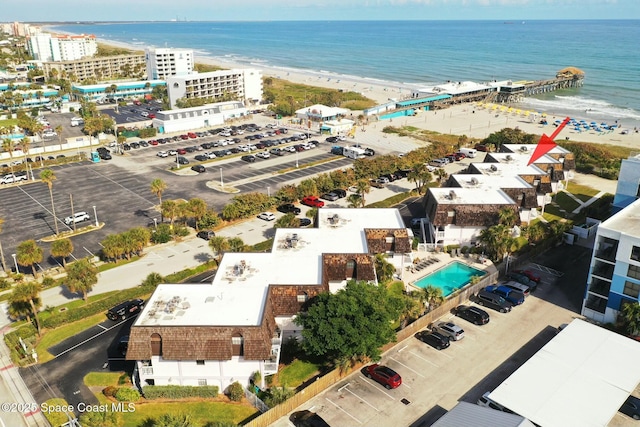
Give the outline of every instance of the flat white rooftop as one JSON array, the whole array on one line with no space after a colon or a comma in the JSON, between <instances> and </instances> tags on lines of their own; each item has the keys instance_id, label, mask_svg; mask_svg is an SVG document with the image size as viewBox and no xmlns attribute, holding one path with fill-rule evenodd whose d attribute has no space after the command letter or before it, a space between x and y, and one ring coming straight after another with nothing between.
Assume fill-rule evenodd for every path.
<instances>
[{"instance_id":1,"label":"flat white rooftop","mask_svg":"<svg viewBox=\"0 0 640 427\"><path fill-rule=\"evenodd\" d=\"M489 189L512 188L532 188L532 186L519 176L500 176L477 174L454 174L450 176L463 188L478 189Z\"/></svg>"},{"instance_id":2,"label":"flat white rooftop","mask_svg":"<svg viewBox=\"0 0 640 427\"><path fill-rule=\"evenodd\" d=\"M519 162L513 161L515 162L481 163L472 163L473 167L483 175L487 175L505 177L517 175L546 175L548 174L535 165L528 166Z\"/></svg>"},{"instance_id":3,"label":"flat white rooftop","mask_svg":"<svg viewBox=\"0 0 640 427\"><path fill-rule=\"evenodd\" d=\"M514 201L503 191L498 188L455 188L448 187L444 188L428 188L439 204L450 204L454 205L467 204L485 204L508 205L514 204Z\"/></svg>"},{"instance_id":4,"label":"flat white rooftop","mask_svg":"<svg viewBox=\"0 0 640 427\"><path fill-rule=\"evenodd\" d=\"M545 427L565 427L569 426L596 427L606 426L626 399L634 390L640 381L640 343L577 318L510 376L489 395L491 399L505 406L536 424Z\"/></svg>"},{"instance_id":5,"label":"flat white rooftop","mask_svg":"<svg viewBox=\"0 0 640 427\"><path fill-rule=\"evenodd\" d=\"M640 239L640 198L599 225L599 228L612 230L630 236Z\"/></svg>"},{"instance_id":6,"label":"flat white rooftop","mask_svg":"<svg viewBox=\"0 0 640 427\"><path fill-rule=\"evenodd\" d=\"M535 152L536 144L504 144L501 146L513 152L522 152L520 151L531 153ZM549 149L549 153L556 154L569 154L570 151L557 145L550 150Z\"/></svg>"},{"instance_id":7,"label":"flat white rooftop","mask_svg":"<svg viewBox=\"0 0 640 427\"><path fill-rule=\"evenodd\" d=\"M436 95L448 94L453 95L461 95L463 94L486 90L494 90L491 86L470 81L465 81L461 82L450 82L430 87L419 88L417 91L423 93L432 93Z\"/></svg>"},{"instance_id":8,"label":"flat white rooftop","mask_svg":"<svg viewBox=\"0 0 640 427\"><path fill-rule=\"evenodd\" d=\"M487 156L488 158L492 158L501 163L517 163L521 165L526 166L529 162L534 151L517 151L513 153L488 153ZM558 160L546 154L535 161L535 164L556 164L563 163Z\"/></svg>"},{"instance_id":9,"label":"flat white rooftop","mask_svg":"<svg viewBox=\"0 0 640 427\"><path fill-rule=\"evenodd\" d=\"M343 233L348 230L357 230L361 231L367 228L387 228L391 229L406 228L399 211L394 208L366 209L332 208L322 208L318 210L318 228L325 230L333 230L339 233Z\"/></svg>"},{"instance_id":10,"label":"flat white rooftop","mask_svg":"<svg viewBox=\"0 0 640 427\"><path fill-rule=\"evenodd\" d=\"M211 326L258 325L262 317L262 312L267 290L266 286L255 284L221 283L214 287L209 284L161 284L146 303L145 307L134 323L135 326Z\"/></svg>"}]
</instances>

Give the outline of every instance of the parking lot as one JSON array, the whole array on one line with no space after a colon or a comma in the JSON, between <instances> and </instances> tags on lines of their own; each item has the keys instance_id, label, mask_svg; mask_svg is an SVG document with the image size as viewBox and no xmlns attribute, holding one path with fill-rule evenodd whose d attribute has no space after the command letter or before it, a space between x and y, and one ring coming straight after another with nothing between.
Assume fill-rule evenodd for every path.
<instances>
[{"instance_id":1,"label":"parking lot","mask_svg":"<svg viewBox=\"0 0 640 427\"><path fill-rule=\"evenodd\" d=\"M536 293L528 297L525 303L504 314L484 308L491 316L490 322L483 326L477 326L452 315L446 316L439 321L451 321L464 329L466 335L461 341L452 342L449 348L439 351L413 337L397 344L383 356L381 363L393 369L402 376L403 383L399 388L390 390L367 378L361 371L356 372L295 410L308 409L319 414L332 426L429 426L460 401L475 403L484 392L493 390L525 361L555 336L557 325L570 322L577 315L589 259L589 252L583 248L562 246L549 252L527 267L535 270L542 280ZM547 258L557 259L560 252L565 255L559 266L565 274L559 277L539 262ZM283 416L274 426L282 427L293 425Z\"/></svg>"}]
</instances>

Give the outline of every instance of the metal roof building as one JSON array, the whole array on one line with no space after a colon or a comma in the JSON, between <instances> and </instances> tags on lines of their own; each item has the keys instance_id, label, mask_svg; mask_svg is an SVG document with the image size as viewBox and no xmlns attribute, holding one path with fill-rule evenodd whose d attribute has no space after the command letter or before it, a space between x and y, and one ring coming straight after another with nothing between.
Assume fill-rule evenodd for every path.
<instances>
[{"instance_id":1,"label":"metal roof building","mask_svg":"<svg viewBox=\"0 0 640 427\"><path fill-rule=\"evenodd\" d=\"M520 415L508 413L466 402L459 402L456 406L449 411L434 423L431 427L458 427L463 426L486 427L535 427L530 421Z\"/></svg>"}]
</instances>

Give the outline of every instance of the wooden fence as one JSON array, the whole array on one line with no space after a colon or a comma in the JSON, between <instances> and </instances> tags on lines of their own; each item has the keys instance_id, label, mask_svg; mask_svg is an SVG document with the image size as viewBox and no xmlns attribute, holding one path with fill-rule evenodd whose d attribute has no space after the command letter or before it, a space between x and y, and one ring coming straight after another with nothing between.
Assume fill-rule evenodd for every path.
<instances>
[{"instance_id":1,"label":"wooden fence","mask_svg":"<svg viewBox=\"0 0 640 427\"><path fill-rule=\"evenodd\" d=\"M356 365L345 373L336 368L325 375L317 378L302 390L286 401L245 424L248 427L264 427L268 426L327 389L355 371L361 369L362 365ZM474 285L469 285L450 297L440 306L426 314L397 333L396 342L390 343L383 347L383 353L390 350L406 339L411 338L414 334L428 326L441 317L447 314L457 305L465 303L482 288L496 282L498 277L498 272L494 270L484 276L482 280Z\"/></svg>"}]
</instances>

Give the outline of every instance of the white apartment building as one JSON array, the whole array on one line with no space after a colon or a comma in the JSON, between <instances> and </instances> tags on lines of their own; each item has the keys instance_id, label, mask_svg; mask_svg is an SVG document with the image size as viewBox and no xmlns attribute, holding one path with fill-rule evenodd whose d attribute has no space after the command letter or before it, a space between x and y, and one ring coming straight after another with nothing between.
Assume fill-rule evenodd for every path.
<instances>
[{"instance_id":1,"label":"white apartment building","mask_svg":"<svg viewBox=\"0 0 640 427\"><path fill-rule=\"evenodd\" d=\"M397 209L319 209L316 228L277 229L270 253L225 253L211 284L167 284L159 285L132 326L126 359L136 361L136 383L143 385L217 385L222 393L235 380L246 385L254 372L260 372L263 378L278 371L281 346L288 338L300 336L300 327L292 321L310 299L322 292L336 292L352 279L377 283L374 260L375 254L384 253L400 274L404 269L404 263L411 263L411 244L409 234Z\"/></svg>"},{"instance_id":2,"label":"white apartment building","mask_svg":"<svg viewBox=\"0 0 640 427\"><path fill-rule=\"evenodd\" d=\"M615 196L613 203L614 212L617 212L640 198L640 154L632 153L628 159L622 159Z\"/></svg>"},{"instance_id":3,"label":"white apartment building","mask_svg":"<svg viewBox=\"0 0 640 427\"><path fill-rule=\"evenodd\" d=\"M194 57L193 50L185 49L163 48L146 48L145 55L147 75L149 79L153 79L166 80L168 77L192 74L194 69Z\"/></svg>"},{"instance_id":4,"label":"white apartment building","mask_svg":"<svg viewBox=\"0 0 640 427\"><path fill-rule=\"evenodd\" d=\"M236 96L238 101L243 101L247 106L259 103L262 98L262 71L255 69L232 69L201 73L197 73L181 76L172 76L167 78L167 87L170 104L175 108L177 100L183 98L220 98L228 94Z\"/></svg>"},{"instance_id":5,"label":"white apartment building","mask_svg":"<svg viewBox=\"0 0 640 427\"><path fill-rule=\"evenodd\" d=\"M615 322L618 314L625 303L637 304L640 300L640 199L632 203L599 225L595 241L582 310L582 315L588 318L605 323Z\"/></svg>"},{"instance_id":6,"label":"white apartment building","mask_svg":"<svg viewBox=\"0 0 640 427\"><path fill-rule=\"evenodd\" d=\"M46 33L32 35L27 37L27 48L29 53L36 60L45 62L54 61L70 61L93 56L97 53L97 44L95 35L59 35Z\"/></svg>"}]
</instances>

